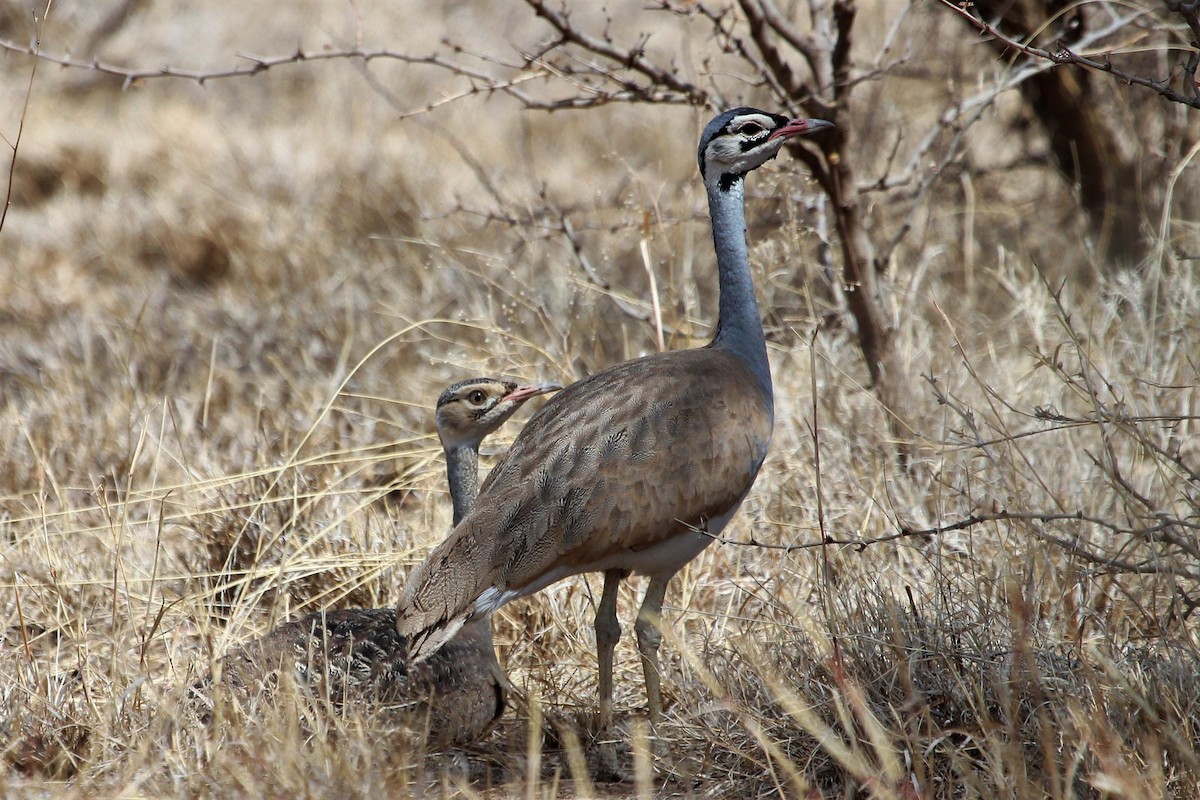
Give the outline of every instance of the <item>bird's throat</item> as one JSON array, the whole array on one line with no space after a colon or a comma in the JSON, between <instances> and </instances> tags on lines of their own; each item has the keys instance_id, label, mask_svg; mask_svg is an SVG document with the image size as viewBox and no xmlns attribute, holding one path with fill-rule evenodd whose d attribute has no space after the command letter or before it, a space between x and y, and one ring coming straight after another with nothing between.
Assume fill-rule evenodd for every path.
<instances>
[{"instance_id":1,"label":"bird's throat","mask_svg":"<svg viewBox=\"0 0 1200 800\"><path fill-rule=\"evenodd\" d=\"M742 360L759 381L767 398L772 397L772 386L763 330L748 258L745 234L744 195L744 181L739 178L726 185L723 175L707 184L707 189L719 277L719 315L712 346L726 350Z\"/></svg>"}]
</instances>

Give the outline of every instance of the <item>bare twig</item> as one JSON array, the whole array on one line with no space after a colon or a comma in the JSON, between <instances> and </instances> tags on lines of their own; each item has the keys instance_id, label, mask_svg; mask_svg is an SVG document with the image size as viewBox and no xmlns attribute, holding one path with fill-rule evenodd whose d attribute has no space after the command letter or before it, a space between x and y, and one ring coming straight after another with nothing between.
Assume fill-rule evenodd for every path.
<instances>
[{"instance_id":1,"label":"bare twig","mask_svg":"<svg viewBox=\"0 0 1200 800\"><path fill-rule=\"evenodd\" d=\"M140 81L171 78L197 82L202 85L210 81L253 76L278 67L303 63L345 60L358 60L364 63L379 60L438 67L473 82L469 88L400 114L406 116L426 112L467 96L497 92L508 93L527 105L535 100L518 89L520 85L540 76L526 72L505 80L437 53L419 56L388 49L369 50L360 48L330 49L314 51L297 50L289 55L267 56L241 56L251 63L241 66L210 70L186 69L168 65L157 68L128 67L105 62L98 59L84 60L42 52L39 44L27 46L0 38L0 49L32 56L36 59L70 68L87 70L123 79L124 89ZM511 69L521 69L512 65L502 65Z\"/></svg>"},{"instance_id":2,"label":"bare twig","mask_svg":"<svg viewBox=\"0 0 1200 800\"><path fill-rule=\"evenodd\" d=\"M1200 84L1197 80L1197 70L1200 65L1200 4L1192 0L1164 0L1168 9L1180 15L1188 26L1192 34L1191 45L1193 49L1183 69L1188 83L1192 88L1195 95L1200 98Z\"/></svg>"},{"instance_id":3,"label":"bare twig","mask_svg":"<svg viewBox=\"0 0 1200 800\"><path fill-rule=\"evenodd\" d=\"M783 53L775 45L770 34L781 37L787 43L803 54L813 74L817 76L822 54L816 43L805 38L787 22L769 0L739 0L740 6L747 19L750 31L750 36L776 84L782 102L797 102L802 106L813 105L813 110L806 112L816 116L825 117L830 115L830 103L817 100L813 91L795 74Z\"/></svg>"},{"instance_id":4,"label":"bare twig","mask_svg":"<svg viewBox=\"0 0 1200 800\"><path fill-rule=\"evenodd\" d=\"M543 0L525 0L537 16L545 20L554 28L563 44L572 43L643 76L655 85L667 88L691 104L704 107L710 98L706 90L681 78L675 71L661 67L649 60L641 47L623 49L613 44L610 39L601 39L581 31L571 23L568 11L556 12ZM641 91L641 87L631 83L625 86L635 96Z\"/></svg>"},{"instance_id":5,"label":"bare twig","mask_svg":"<svg viewBox=\"0 0 1200 800\"><path fill-rule=\"evenodd\" d=\"M591 262L572 224L566 215L558 210L557 215L560 230L569 243L576 258L589 282L604 292L623 313L639 321L646 322L651 319L651 313L634 306L612 292L611 284L600 276Z\"/></svg>"},{"instance_id":6,"label":"bare twig","mask_svg":"<svg viewBox=\"0 0 1200 800\"><path fill-rule=\"evenodd\" d=\"M999 512L977 513L956 521L927 528L916 528L900 525L895 533L865 538L837 538L826 535L819 541L785 545L760 541L753 537L744 541L734 540L696 530L722 544L777 550L788 554L828 546L845 546L861 551L872 545L889 543L910 538L922 538L971 529L979 525L1002 521L1029 522L1073 522L1090 524L1108 530L1111 534L1128 536L1135 540L1150 540L1162 526L1143 528L1124 528L1108 520L1081 512ZM1113 558L1086 548L1075 538L1066 538L1035 529L1034 533L1038 538L1063 549L1089 563L1105 568L1109 571L1142 574L1162 574L1200 581L1200 570L1156 557L1137 562Z\"/></svg>"},{"instance_id":7,"label":"bare twig","mask_svg":"<svg viewBox=\"0 0 1200 800\"><path fill-rule=\"evenodd\" d=\"M202 84L209 81L257 74L279 66L308 62L353 59L368 61L379 59L401 61L406 63L431 65L457 69L459 65L450 63L437 56L413 56L386 49L378 50L344 49L309 52L300 49L289 55L264 57L242 56L251 62L244 66L207 71L186 69L168 66L153 69L125 67L103 62L98 59L84 60L40 52L40 48L21 45L11 41L0 39L0 49L33 56L38 59L66 67L88 70L122 78L127 86L136 81L163 78L192 80Z\"/></svg>"},{"instance_id":8,"label":"bare twig","mask_svg":"<svg viewBox=\"0 0 1200 800\"><path fill-rule=\"evenodd\" d=\"M833 626L833 614L830 601L830 594L833 589L832 571L830 565L829 550L826 545L832 544L826 528L821 462L820 457L821 450L817 359L815 343L820 329L814 329L809 340L810 374L810 389L813 415L810 427L810 433L814 448L814 469L817 519L821 535L822 578L821 587L822 608L836 649L839 645Z\"/></svg>"},{"instance_id":9,"label":"bare twig","mask_svg":"<svg viewBox=\"0 0 1200 800\"><path fill-rule=\"evenodd\" d=\"M41 42L40 32L42 26L35 17L35 39L30 51L35 58L30 70L29 79L19 119L17 133L11 145L11 156L8 167L7 186L3 207L0 211L0 233L2 233L7 213L12 201L13 183L18 154L27 114L40 54ZM50 7L47 3L47 12Z\"/></svg>"},{"instance_id":10,"label":"bare twig","mask_svg":"<svg viewBox=\"0 0 1200 800\"><path fill-rule=\"evenodd\" d=\"M1101 60L1082 55L1062 44L1051 51L1019 41L1003 33L994 26L971 12L971 4L958 2L954 0L939 0L946 6L964 18L984 35L992 37L1019 52L1056 65L1074 65L1109 74L1130 84L1150 89L1170 101L1200 109L1200 89L1195 80L1196 63L1200 54L1194 53L1185 69L1190 81L1191 95L1186 95L1172 88L1169 79L1158 80L1130 72L1114 66L1108 55ZM1196 4L1173 0L1167 5L1192 6Z\"/></svg>"}]
</instances>

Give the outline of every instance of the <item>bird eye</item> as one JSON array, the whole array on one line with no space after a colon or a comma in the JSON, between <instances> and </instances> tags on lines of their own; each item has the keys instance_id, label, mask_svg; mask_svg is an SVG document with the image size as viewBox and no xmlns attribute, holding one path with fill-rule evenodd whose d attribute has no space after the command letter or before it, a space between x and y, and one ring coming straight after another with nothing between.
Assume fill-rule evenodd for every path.
<instances>
[{"instance_id":1,"label":"bird eye","mask_svg":"<svg viewBox=\"0 0 1200 800\"><path fill-rule=\"evenodd\" d=\"M486 398L485 393L481 390L478 389L471 392L468 396L469 401L476 404L482 403Z\"/></svg>"},{"instance_id":2,"label":"bird eye","mask_svg":"<svg viewBox=\"0 0 1200 800\"><path fill-rule=\"evenodd\" d=\"M744 135L751 136L756 136L762 133L764 129L760 124L753 122L747 122L739 127L738 132Z\"/></svg>"}]
</instances>

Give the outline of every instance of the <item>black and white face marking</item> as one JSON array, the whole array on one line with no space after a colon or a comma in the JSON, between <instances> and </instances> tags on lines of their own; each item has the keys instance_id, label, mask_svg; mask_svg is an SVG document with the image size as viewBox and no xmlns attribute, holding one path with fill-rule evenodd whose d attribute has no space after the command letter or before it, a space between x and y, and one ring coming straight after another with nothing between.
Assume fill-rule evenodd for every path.
<instances>
[{"instance_id":1,"label":"black and white face marking","mask_svg":"<svg viewBox=\"0 0 1200 800\"><path fill-rule=\"evenodd\" d=\"M747 173L774 157L787 139L832 126L823 120L793 119L751 108L744 107L725 112L710 122L701 138L698 156L701 173L707 183L712 178L717 178L721 189L726 191Z\"/></svg>"},{"instance_id":2,"label":"black and white face marking","mask_svg":"<svg viewBox=\"0 0 1200 800\"><path fill-rule=\"evenodd\" d=\"M725 126L723 139L727 141L731 140L738 144L742 153L749 152L760 147L769 140L773 131L787 124L787 118L777 115L757 113L752 113L735 117Z\"/></svg>"}]
</instances>

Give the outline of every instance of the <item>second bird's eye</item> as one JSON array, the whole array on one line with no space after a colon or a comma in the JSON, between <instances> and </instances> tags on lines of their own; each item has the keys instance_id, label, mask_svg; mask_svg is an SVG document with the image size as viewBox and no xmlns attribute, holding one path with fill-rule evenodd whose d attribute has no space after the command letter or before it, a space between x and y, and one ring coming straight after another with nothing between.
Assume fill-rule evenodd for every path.
<instances>
[{"instance_id":1,"label":"second bird's eye","mask_svg":"<svg viewBox=\"0 0 1200 800\"><path fill-rule=\"evenodd\" d=\"M474 390L469 394L468 399L473 403L479 404L485 400L486 394L481 390Z\"/></svg>"}]
</instances>

